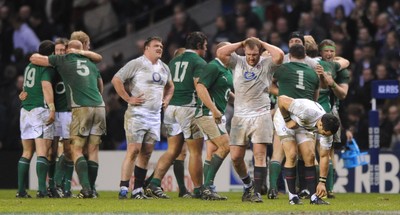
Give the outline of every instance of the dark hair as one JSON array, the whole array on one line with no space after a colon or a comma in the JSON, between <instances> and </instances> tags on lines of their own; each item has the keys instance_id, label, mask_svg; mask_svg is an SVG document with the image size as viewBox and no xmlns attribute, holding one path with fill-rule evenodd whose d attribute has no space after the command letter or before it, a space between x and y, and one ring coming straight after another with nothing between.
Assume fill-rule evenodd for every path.
<instances>
[{"instance_id":1,"label":"dark hair","mask_svg":"<svg viewBox=\"0 0 400 215\"><path fill-rule=\"evenodd\" d=\"M198 50L202 50L204 45L207 40L207 36L202 32L196 31L198 32L192 32L186 37L186 41L185 48L188 49Z\"/></svg>"},{"instance_id":2,"label":"dark hair","mask_svg":"<svg viewBox=\"0 0 400 215\"><path fill-rule=\"evenodd\" d=\"M148 45L152 42L150 41L156 40L162 43L162 38L157 36L150 36L152 37L148 37L144 43L144 49L146 46L150 46Z\"/></svg>"},{"instance_id":3,"label":"dark hair","mask_svg":"<svg viewBox=\"0 0 400 215\"><path fill-rule=\"evenodd\" d=\"M67 38L57 38L54 43L55 43L55 45L61 44L67 46L69 41Z\"/></svg>"},{"instance_id":4,"label":"dark hair","mask_svg":"<svg viewBox=\"0 0 400 215\"><path fill-rule=\"evenodd\" d=\"M323 115L321 119L323 129L326 131L330 131L332 133L330 134L335 134L338 130L340 126L340 122L338 118L331 114L327 113Z\"/></svg>"},{"instance_id":5,"label":"dark hair","mask_svg":"<svg viewBox=\"0 0 400 215\"><path fill-rule=\"evenodd\" d=\"M43 55L48 56L54 53L55 47L54 43L52 41L48 40L45 40L41 42L39 46L39 51L38 49L39 54Z\"/></svg>"},{"instance_id":6,"label":"dark hair","mask_svg":"<svg viewBox=\"0 0 400 215\"><path fill-rule=\"evenodd\" d=\"M303 45L299 44L294 44L289 48L289 52L290 56L291 56L297 59L304 59L306 55L305 51L305 47Z\"/></svg>"},{"instance_id":7,"label":"dark hair","mask_svg":"<svg viewBox=\"0 0 400 215\"><path fill-rule=\"evenodd\" d=\"M303 45L305 44L304 35L304 34L298 31L294 31L296 32L292 32L289 37L289 40L293 38L298 38L302 41Z\"/></svg>"}]
</instances>

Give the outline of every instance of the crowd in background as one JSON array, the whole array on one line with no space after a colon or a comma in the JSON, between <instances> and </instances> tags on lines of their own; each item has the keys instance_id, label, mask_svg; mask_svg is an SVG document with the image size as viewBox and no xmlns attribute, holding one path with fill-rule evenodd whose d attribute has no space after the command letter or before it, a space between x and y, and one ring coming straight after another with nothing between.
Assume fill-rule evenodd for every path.
<instances>
[{"instance_id":1,"label":"crowd in background","mask_svg":"<svg viewBox=\"0 0 400 215\"><path fill-rule=\"evenodd\" d=\"M371 108L371 80L400 80L400 0L379 1L375 0L257 0L222 0L222 14L215 19L215 35L209 35L209 54L206 60L212 60L216 44L223 41L236 42L252 36L257 37L280 48L287 54L288 48L287 42L290 33L297 30L307 35L312 35L318 43L324 39L331 38L336 44L336 54L350 60L351 81L347 98L340 103L340 110L343 127L352 132L361 149L368 149L368 112ZM133 32L167 16L173 15L173 23L164 43L164 62L168 63L174 50L184 45L186 35L190 32L202 30L195 20L187 13L186 8L192 6L197 1L161 0L143 1L105 0L101 1L39 0L32 1L16 0L12 1L2 0L0 4L0 95L0 149L7 150L20 149L19 126L19 117L20 103L18 95L23 85L23 70L28 63L27 56L36 50L40 41L60 37L69 37L69 33L74 30L89 30L85 23L84 16L85 11L108 4L112 9L112 13L120 24L109 41ZM110 80L126 61L120 52L113 54L114 65L98 64L105 84L104 99L107 104L107 113L108 135L103 138L102 149L115 149L122 146L125 139L123 120L126 104L120 100L110 84ZM380 119L380 142L381 150L395 149L400 150L400 99L376 101ZM157 13L143 13L153 8L160 8Z\"/></svg>"}]
</instances>

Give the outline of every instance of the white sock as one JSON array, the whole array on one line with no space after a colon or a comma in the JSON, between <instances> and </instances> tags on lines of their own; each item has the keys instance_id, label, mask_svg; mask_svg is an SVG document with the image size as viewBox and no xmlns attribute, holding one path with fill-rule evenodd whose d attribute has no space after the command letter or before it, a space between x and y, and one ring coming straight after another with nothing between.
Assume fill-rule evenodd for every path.
<instances>
[{"instance_id":1,"label":"white sock","mask_svg":"<svg viewBox=\"0 0 400 215\"><path fill-rule=\"evenodd\" d=\"M143 193L143 188L141 187L139 188L137 188L132 191L132 195L134 195L141 192Z\"/></svg>"},{"instance_id":2,"label":"white sock","mask_svg":"<svg viewBox=\"0 0 400 215\"><path fill-rule=\"evenodd\" d=\"M288 194L289 198L289 200L293 199L295 197L299 198L298 197L298 195L297 194L293 194L290 192L288 192L289 196Z\"/></svg>"}]
</instances>

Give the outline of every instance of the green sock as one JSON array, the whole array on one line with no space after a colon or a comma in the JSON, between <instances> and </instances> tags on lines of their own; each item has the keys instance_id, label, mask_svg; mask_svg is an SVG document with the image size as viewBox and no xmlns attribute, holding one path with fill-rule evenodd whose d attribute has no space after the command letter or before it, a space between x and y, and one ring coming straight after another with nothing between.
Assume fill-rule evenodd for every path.
<instances>
[{"instance_id":1,"label":"green sock","mask_svg":"<svg viewBox=\"0 0 400 215\"><path fill-rule=\"evenodd\" d=\"M40 157L37 157L36 167L36 171L38 179L38 190L42 192L47 192L46 187L46 179L49 167L49 162L47 158L42 156L38 156Z\"/></svg>"},{"instance_id":2,"label":"green sock","mask_svg":"<svg viewBox=\"0 0 400 215\"><path fill-rule=\"evenodd\" d=\"M204 181L206 179L210 165L210 161L209 160L205 160L204 163L203 167L203 171Z\"/></svg>"},{"instance_id":3,"label":"green sock","mask_svg":"<svg viewBox=\"0 0 400 215\"><path fill-rule=\"evenodd\" d=\"M94 189L95 191L95 183L97 178L99 165L98 164L97 162L89 160L88 163L88 172L90 185L93 191Z\"/></svg>"},{"instance_id":4,"label":"green sock","mask_svg":"<svg viewBox=\"0 0 400 215\"><path fill-rule=\"evenodd\" d=\"M62 184L63 177L65 172L65 157L66 156L62 155L61 156L57 158L55 168L54 179L56 186L60 187Z\"/></svg>"},{"instance_id":5,"label":"green sock","mask_svg":"<svg viewBox=\"0 0 400 215\"><path fill-rule=\"evenodd\" d=\"M157 178L152 178L150 182L152 184L158 187L161 187L161 180Z\"/></svg>"},{"instance_id":6,"label":"green sock","mask_svg":"<svg viewBox=\"0 0 400 215\"><path fill-rule=\"evenodd\" d=\"M278 190L277 181L281 172L282 167L280 162L276 161L271 161L270 165L269 166L269 171L270 175L269 180L270 188L273 189Z\"/></svg>"},{"instance_id":7,"label":"green sock","mask_svg":"<svg viewBox=\"0 0 400 215\"><path fill-rule=\"evenodd\" d=\"M176 179L179 187L179 192L182 193L186 193L187 191L185 184L184 177L184 160L175 160L174 163L173 168L175 176Z\"/></svg>"},{"instance_id":8,"label":"green sock","mask_svg":"<svg viewBox=\"0 0 400 215\"><path fill-rule=\"evenodd\" d=\"M20 193L24 193L26 189L26 181L29 171L30 164L30 160L26 158L22 157L19 159L18 166L18 192Z\"/></svg>"},{"instance_id":9,"label":"green sock","mask_svg":"<svg viewBox=\"0 0 400 215\"><path fill-rule=\"evenodd\" d=\"M217 155L215 153L212 157L206 179L204 184L207 188L210 185L212 185L215 178L215 176L220 167L223 162L223 158L221 158Z\"/></svg>"},{"instance_id":10,"label":"green sock","mask_svg":"<svg viewBox=\"0 0 400 215\"><path fill-rule=\"evenodd\" d=\"M65 168L64 181L64 190L66 191L70 191L71 189L71 182L73 174L74 167L74 163L71 161L65 161L64 168Z\"/></svg>"},{"instance_id":11,"label":"green sock","mask_svg":"<svg viewBox=\"0 0 400 215\"><path fill-rule=\"evenodd\" d=\"M88 172L88 165L86 160L84 156L82 156L78 158L75 164L75 168L78 175L79 181L82 187L83 188L91 190L89 179Z\"/></svg>"},{"instance_id":12,"label":"green sock","mask_svg":"<svg viewBox=\"0 0 400 215\"><path fill-rule=\"evenodd\" d=\"M55 186L55 178L56 162L54 161L49 161L48 176L49 180L48 184L49 182L49 188L54 188Z\"/></svg>"},{"instance_id":13,"label":"green sock","mask_svg":"<svg viewBox=\"0 0 400 215\"><path fill-rule=\"evenodd\" d=\"M193 194L196 196L200 196L201 192L201 187L195 187L193 190Z\"/></svg>"},{"instance_id":14,"label":"green sock","mask_svg":"<svg viewBox=\"0 0 400 215\"><path fill-rule=\"evenodd\" d=\"M328 192L333 190L334 178L334 170L332 160L329 160L329 166L327 178L326 183L326 188Z\"/></svg>"}]
</instances>

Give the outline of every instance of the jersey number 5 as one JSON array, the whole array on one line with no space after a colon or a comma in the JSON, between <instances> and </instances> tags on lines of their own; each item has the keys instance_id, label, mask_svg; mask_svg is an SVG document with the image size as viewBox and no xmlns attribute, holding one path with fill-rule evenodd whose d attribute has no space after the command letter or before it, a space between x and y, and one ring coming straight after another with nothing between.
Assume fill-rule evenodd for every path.
<instances>
[{"instance_id":1,"label":"jersey number 5","mask_svg":"<svg viewBox=\"0 0 400 215\"><path fill-rule=\"evenodd\" d=\"M82 76L88 76L90 72L88 66L86 65L87 61L88 60L77 60L77 73Z\"/></svg>"},{"instance_id":2,"label":"jersey number 5","mask_svg":"<svg viewBox=\"0 0 400 215\"><path fill-rule=\"evenodd\" d=\"M183 82L183 81L185 77L186 71L188 66L188 62L186 61L182 61L178 62L175 62L175 71L174 75L173 82ZM182 72L179 76L180 69L182 66Z\"/></svg>"}]
</instances>

